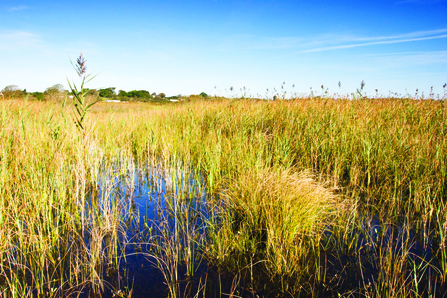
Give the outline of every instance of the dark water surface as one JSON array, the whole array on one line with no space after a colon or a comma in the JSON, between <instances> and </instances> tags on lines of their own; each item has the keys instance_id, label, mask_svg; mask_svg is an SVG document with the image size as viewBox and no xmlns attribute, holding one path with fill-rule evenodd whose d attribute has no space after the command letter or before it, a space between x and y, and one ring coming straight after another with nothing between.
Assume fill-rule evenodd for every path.
<instances>
[{"instance_id":1,"label":"dark water surface","mask_svg":"<svg viewBox=\"0 0 447 298\"><path fill-rule=\"evenodd\" d=\"M184 238L186 232L195 232L195 249L200 250L200 242L204 240L209 209L206 203L207 193L203 186L203 179L186 169L171 169L169 173L149 167L145 169L135 169L126 174L110 179L102 179L99 184L98 197L109 194L112 188L115 197L119 197L125 207L132 216L125 216L126 222L126 238L120 247L119 270L106 269L105 275L109 290L104 291L103 297L119 297L117 293L113 293L110 289L117 288L123 289L122 294L129 293L132 289L132 297L169 297L169 290L165 276L167 267L159 267L166 259L157 262L157 257L166 255L165 251L157 251L153 248L158 245L163 245L167 241L174 241L180 243L179 249L183 250L187 245ZM225 293L236 292L232 289L234 276L220 273L215 267L209 266L206 260L198 258L193 262L194 269L187 268L184 263L180 262L174 267L170 267L177 277L178 291L182 297L194 297L197 292L206 292L206 296L213 297L226 297ZM239 293L245 295L246 291L239 289Z\"/></svg>"},{"instance_id":2,"label":"dark water surface","mask_svg":"<svg viewBox=\"0 0 447 298\"><path fill-rule=\"evenodd\" d=\"M257 278L257 284L252 284L249 277L234 273L221 272L199 256L206 236L207 221L213 207L207 204L208 195L201 176L186 169L159 170L151 167L130 170L123 175L115 175L113 179L101 178L97 197L113 194L113 198L120 200L126 224L119 251L118 270L105 268L106 288L103 297L126 297L132 289L132 297L169 297L169 289L167 283L173 278L166 278L166 274L176 276L177 293L182 297L193 297L200 292L200 297L227 297L232 293L237 297L291 297L291 295L277 291L270 285L268 276ZM317 285L314 293L304 293L300 296L337 297L340 293L361 296L358 289L374 287L386 273L384 252L388 251L395 258L406 258L408 265L403 269L405 278L414 278L412 270L418 273L420 292L423 296L445 297L446 286L439 282L439 270L440 266L435 253L436 245L422 233L401 225L384 223L373 216L365 216L364 224L343 239L338 239L328 231L327 237L331 243L321 257L321 263L326 269L326 285ZM173 243L182 254L187 248L197 250L188 268L181 260L175 264L169 263L169 250L157 249ZM261 276L264 272L255 270L254 274ZM122 289L121 293L112 292L111 289ZM194 244L187 243L193 238Z\"/></svg>"}]
</instances>

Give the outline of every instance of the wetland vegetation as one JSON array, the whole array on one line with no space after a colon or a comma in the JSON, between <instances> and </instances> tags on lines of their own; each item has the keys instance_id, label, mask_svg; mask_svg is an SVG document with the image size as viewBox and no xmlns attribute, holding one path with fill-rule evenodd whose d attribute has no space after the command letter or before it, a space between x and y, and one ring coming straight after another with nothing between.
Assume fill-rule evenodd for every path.
<instances>
[{"instance_id":1,"label":"wetland vegetation","mask_svg":"<svg viewBox=\"0 0 447 298\"><path fill-rule=\"evenodd\" d=\"M447 100L401 98L358 98L354 100L312 96L272 101L249 99L204 97L200 96L173 103L99 103L89 107L89 116L79 120L73 107L52 101L35 101L23 99L0 101L0 297L137 297L151 294L166 297L444 297L447 289Z\"/></svg>"}]
</instances>

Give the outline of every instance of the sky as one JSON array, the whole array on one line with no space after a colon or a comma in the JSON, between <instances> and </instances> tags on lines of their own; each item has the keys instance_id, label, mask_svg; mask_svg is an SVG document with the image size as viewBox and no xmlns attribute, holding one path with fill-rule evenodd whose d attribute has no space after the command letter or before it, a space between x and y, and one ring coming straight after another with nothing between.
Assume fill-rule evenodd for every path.
<instances>
[{"instance_id":1,"label":"sky","mask_svg":"<svg viewBox=\"0 0 447 298\"><path fill-rule=\"evenodd\" d=\"M326 90L331 94L348 94L354 92L364 80L364 90L368 95L397 93L401 95L429 94L432 86L435 94L444 94L443 86L447 81L447 0L383 0L295 1L269 0L256 1L244 0L135 1L54 1L44 0L38 1L2 0L0 4L0 90L10 84L31 92L42 91L56 84L61 84L68 88L67 79L77 84L79 80L70 62L75 61L81 51L87 61L88 72L96 76L85 86L94 89L114 87L118 90L146 90L171 96L205 93L210 95L268 97L278 93L287 97L293 94L320 94Z\"/></svg>"}]
</instances>

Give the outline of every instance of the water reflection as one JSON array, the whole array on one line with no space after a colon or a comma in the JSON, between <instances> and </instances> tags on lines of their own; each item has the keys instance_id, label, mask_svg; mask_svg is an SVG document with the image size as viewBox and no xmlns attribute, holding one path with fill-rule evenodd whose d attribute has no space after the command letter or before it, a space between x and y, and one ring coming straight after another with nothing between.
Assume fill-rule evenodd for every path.
<instances>
[{"instance_id":1,"label":"water reflection","mask_svg":"<svg viewBox=\"0 0 447 298\"><path fill-rule=\"evenodd\" d=\"M136 165L132 164L104 167L102 176L87 203L106 215L112 208L118 208L123 227L115 265L104 268L108 289L121 289L124 298L132 289L132 297L161 297L174 296L188 297L200 292L212 297L233 293L242 297L255 295L279 297L288 293L279 293L259 265L248 272L223 272L212 266L203 258L206 242L208 221L214 210L207 201L208 195L202 176L188 167L175 167L171 168ZM323 282L315 285L315 292L308 294L322 297L347 293L360 293L359 288L374 291L377 285L404 284L417 276L418 291L425 295L433 294L442 296L446 289L440 278L440 264L437 258L436 243L423 232L410 228L404 220L399 224L383 221L373 215L362 216L355 226L339 234L329 226L322 241L321 263L325 273ZM104 297L118 297L116 291L106 290ZM250 274L258 276L254 282Z\"/></svg>"}]
</instances>

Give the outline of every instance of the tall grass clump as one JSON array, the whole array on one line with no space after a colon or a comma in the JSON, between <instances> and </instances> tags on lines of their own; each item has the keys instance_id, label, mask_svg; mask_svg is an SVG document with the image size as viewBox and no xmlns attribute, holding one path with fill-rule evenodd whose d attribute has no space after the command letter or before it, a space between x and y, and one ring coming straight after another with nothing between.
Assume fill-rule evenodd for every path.
<instances>
[{"instance_id":1,"label":"tall grass clump","mask_svg":"<svg viewBox=\"0 0 447 298\"><path fill-rule=\"evenodd\" d=\"M333 223L336 209L340 203L339 199L328 189L313 179L311 174L307 172L296 173L291 170L277 169L279 170L263 169L256 172L252 172L240 174L237 179L228 183L228 188L221 196L225 203L223 212L224 216L212 226L210 234L210 255L219 265L248 276L258 288L263 283L275 284L283 292L296 293L304 290L311 291L311 282L324 280L324 273L321 269L319 248L321 239Z\"/></svg>"}]
</instances>

